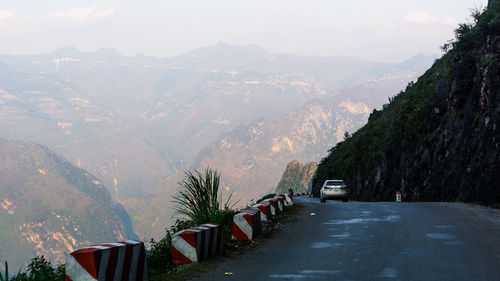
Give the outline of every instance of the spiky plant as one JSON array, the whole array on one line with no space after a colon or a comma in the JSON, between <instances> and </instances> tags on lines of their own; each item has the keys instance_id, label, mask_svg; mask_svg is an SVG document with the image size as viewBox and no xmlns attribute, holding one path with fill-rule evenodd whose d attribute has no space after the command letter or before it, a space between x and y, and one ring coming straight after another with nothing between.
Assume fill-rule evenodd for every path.
<instances>
[{"instance_id":1,"label":"spiky plant","mask_svg":"<svg viewBox=\"0 0 500 281\"><path fill-rule=\"evenodd\" d=\"M1 273L0 276L0 281L8 281L9 277L8 270L8 264L6 260L5 262L5 270L4 275L3 277Z\"/></svg>"},{"instance_id":2,"label":"spiky plant","mask_svg":"<svg viewBox=\"0 0 500 281\"><path fill-rule=\"evenodd\" d=\"M185 216L195 224L212 223L216 223L221 224L234 205L230 206L231 194L222 205L222 195L219 191L220 179L221 174L217 170L213 170L207 166L203 174L196 170L186 172L183 181L178 184L182 187L173 198L176 205L175 210L180 214Z\"/></svg>"}]
</instances>

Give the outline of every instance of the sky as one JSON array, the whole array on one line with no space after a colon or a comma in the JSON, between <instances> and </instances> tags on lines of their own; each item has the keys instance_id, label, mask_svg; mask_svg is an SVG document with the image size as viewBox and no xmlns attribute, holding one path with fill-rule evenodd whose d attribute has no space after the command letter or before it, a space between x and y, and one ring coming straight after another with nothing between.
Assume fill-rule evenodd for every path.
<instances>
[{"instance_id":1,"label":"sky","mask_svg":"<svg viewBox=\"0 0 500 281\"><path fill-rule=\"evenodd\" d=\"M453 31L459 23L469 21L470 9L483 8L487 5L487 0L378 0L175 0L124 0L114 1L72 0L0 0L0 54L16 55L49 53L61 47L71 45L83 51L94 51L102 47L114 48L124 55L133 56L140 54L161 57L171 57L196 48L212 45L219 41L237 45L258 45L274 53L290 53L307 56L346 56L382 62L399 62L417 54L439 54L441 45L453 38Z\"/></svg>"}]
</instances>

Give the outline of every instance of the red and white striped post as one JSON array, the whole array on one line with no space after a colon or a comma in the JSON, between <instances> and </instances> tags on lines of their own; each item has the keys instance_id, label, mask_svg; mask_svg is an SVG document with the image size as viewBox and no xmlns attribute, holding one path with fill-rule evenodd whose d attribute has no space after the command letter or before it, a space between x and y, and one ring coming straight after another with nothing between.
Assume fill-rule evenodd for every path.
<instances>
[{"instance_id":1,"label":"red and white striped post","mask_svg":"<svg viewBox=\"0 0 500 281\"><path fill-rule=\"evenodd\" d=\"M264 202L266 202L271 205L271 213L274 217L275 216L279 214L279 209L277 199L273 198L269 199L264 200Z\"/></svg>"},{"instance_id":2,"label":"red and white striped post","mask_svg":"<svg viewBox=\"0 0 500 281\"><path fill-rule=\"evenodd\" d=\"M275 196L277 197L273 197L277 200L278 206L279 211L282 212L284 209L284 204L285 200L281 197L279 196Z\"/></svg>"},{"instance_id":3,"label":"red and white striped post","mask_svg":"<svg viewBox=\"0 0 500 281\"><path fill-rule=\"evenodd\" d=\"M237 214L233 218L233 223L232 240L253 240L260 231L261 226L260 225L260 212L255 210L246 210Z\"/></svg>"},{"instance_id":4,"label":"red and white striped post","mask_svg":"<svg viewBox=\"0 0 500 281\"><path fill-rule=\"evenodd\" d=\"M401 192L397 191L396 194L396 202L401 202Z\"/></svg>"},{"instance_id":5,"label":"red and white striped post","mask_svg":"<svg viewBox=\"0 0 500 281\"><path fill-rule=\"evenodd\" d=\"M202 258L202 248L203 244L202 237L202 231L194 229L187 229L175 233L172 237L172 256L174 264L179 265L186 264L195 263L199 262Z\"/></svg>"},{"instance_id":6,"label":"red and white striped post","mask_svg":"<svg viewBox=\"0 0 500 281\"><path fill-rule=\"evenodd\" d=\"M210 250L210 256L214 256L218 254L222 254L224 251L223 235L221 226L217 224L213 224L209 223L210 224L204 224L200 226L203 227L207 227L209 228L211 232L210 234L211 240L209 244Z\"/></svg>"},{"instance_id":7,"label":"red and white striped post","mask_svg":"<svg viewBox=\"0 0 500 281\"><path fill-rule=\"evenodd\" d=\"M263 203L259 203L252 206L252 208L257 209L260 211L261 215L261 221L267 221L271 218L272 214L271 213L271 206L270 204L266 202L261 202Z\"/></svg>"},{"instance_id":8,"label":"red and white striped post","mask_svg":"<svg viewBox=\"0 0 500 281\"><path fill-rule=\"evenodd\" d=\"M112 281L116 280L125 281L133 280L144 281L148 281L149 279L146 261L144 243L136 240L129 240L120 242L103 244L78 249L66 255L66 264L65 281L88 281L92 280L101 281Z\"/></svg>"},{"instance_id":9,"label":"red and white striped post","mask_svg":"<svg viewBox=\"0 0 500 281\"><path fill-rule=\"evenodd\" d=\"M196 226L198 227L193 227L190 229L196 230L200 230L201 232L201 240L200 259L203 260L208 258L210 254L210 242L212 238L210 228L203 226Z\"/></svg>"}]
</instances>

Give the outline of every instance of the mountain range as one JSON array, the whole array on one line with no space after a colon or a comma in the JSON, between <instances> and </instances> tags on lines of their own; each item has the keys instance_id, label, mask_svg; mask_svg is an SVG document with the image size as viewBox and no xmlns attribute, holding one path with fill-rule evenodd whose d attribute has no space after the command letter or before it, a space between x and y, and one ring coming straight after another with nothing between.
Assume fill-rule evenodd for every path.
<instances>
[{"instance_id":1,"label":"mountain range","mask_svg":"<svg viewBox=\"0 0 500 281\"><path fill-rule=\"evenodd\" d=\"M209 166L222 171L225 190L243 205L262 194L273 191L286 164L295 158L301 161L318 160L325 151L343 137L345 131L352 131L363 125L372 109L381 105L427 68L436 57L420 55L398 64L379 63L343 57L305 57L288 54L273 54L257 46L235 46L220 42L215 45L190 51L173 58L158 58L145 56L127 57L112 49L101 49L94 52L82 52L72 47L65 47L49 54L16 56L0 55L0 137L42 144L99 178L108 189L114 202L122 204L131 216L136 232L143 238L158 237L172 218L171 197L186 170Z\"/></svg>"}]
</instances>

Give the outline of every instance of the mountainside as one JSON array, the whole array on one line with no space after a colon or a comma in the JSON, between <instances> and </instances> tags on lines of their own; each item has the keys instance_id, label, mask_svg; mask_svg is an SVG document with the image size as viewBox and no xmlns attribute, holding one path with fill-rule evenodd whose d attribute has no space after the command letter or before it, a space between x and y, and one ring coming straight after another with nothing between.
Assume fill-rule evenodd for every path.
<instances>
[{"instance_id":1,"label":"mountainside","mask_svg":"<svg viewBox=\"0 0 500 281\"><path fill-rule=\"evenodd\" d=\"M293 189L294 193L299 193L310 192L312 185L312 179L317 169L317 163L313 162L307 163L304 165L295 160L288 163L285 171L282 176L280 181L277 186L275 193L278 194L285 194L289 192L289 189Z\"/></svg>"},{"instance_id":2,"label":"mountainside","mask_svg":"<svg viewBox=\"0 0 500 281\"><path fill-rule=\"evenodd\" d=\"M99 179L82 169L75 167L63 158L44 147L34 143L25 143L0 139L0 260L7 260L12 271L16 271L36 255L43 255L53 261L62 262L65 253L86 245L135 237L115 211L110 195ZM126 218L126 213L121 215Z\"/></svg>"},{"instance_id":3,"label":"mountainside","mask_svg":"<svg viewBox=\"0 0 500 281\"><path fill-rule=\"evenodd\" d=\"M370 116L368 124L345 141L332 148L330 154L320 162L315 176L313 189L317 196L321 183L328 178L343 178L350 187L350 194L354 199L375 200L394 200L394 193L400 189L406 201L459 201L495 204L500 202L500 133L498 126L500 116L500 8L498 3L491 5L485 12L473 14L474 24L461 24L456 31L456 40L443 46L449 52L435 63L416 83L410 83L404 92L394 97L382 111L374 111Z\"/></svg>"}]
</instances>

